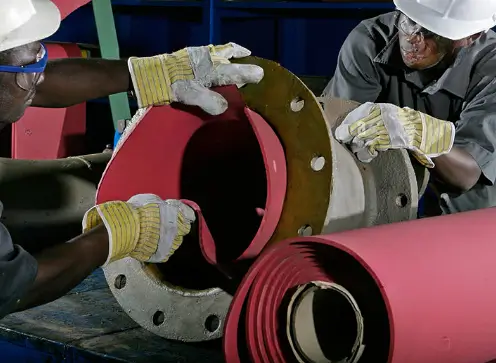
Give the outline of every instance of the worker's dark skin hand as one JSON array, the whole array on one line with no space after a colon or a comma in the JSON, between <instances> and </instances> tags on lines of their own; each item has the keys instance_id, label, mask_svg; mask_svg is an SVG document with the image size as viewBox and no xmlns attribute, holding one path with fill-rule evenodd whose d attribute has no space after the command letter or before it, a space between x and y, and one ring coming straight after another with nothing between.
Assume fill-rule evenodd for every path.
<instances>
[{"instance_id":1,"label":"worker's dark skin hand","mask_svg":"<svg viewBox=\"0 0 496 363\"><path fill-rule=\"evenodd\" d=\"M108 235L107 231L102 225L92 230L75 238L68 243L49 248L34 256L38 263L38 270L35 282L26 295L17 304L16 312L50 302L66 294L85 279L91 273L105 262L108 256L109 250Z\"/></svg>"},{"instance_id":2,"label":"worker's dark skin hand","mask_svg":"<svg viewBox=\"0 0 496 363\"><path fill-rule=\"evenodd\" d=\"M128 92L130 85L130 80L128 68L126 60L110 60L78 58L68 58L49 61L44 72L44 81L36 87L36 94L33 100L32 106L54 108L63 107L67 107L94 99L108 96L115 93Z\"/></svg>"},{"instance_id":3,"label":"worker's dark skin hand","mask_svg":"<svg viewBox=\"0 0 496 363\"><path fill-rule=\"evenodd\" d=\"M435 164L434 174L448 184L457 189L461 192L465 192L469 190L477 183L481 176L481 170L478 164L470 154L464 150L454 146L449 153L433 159Z\"/></svg>"}]
</instances>

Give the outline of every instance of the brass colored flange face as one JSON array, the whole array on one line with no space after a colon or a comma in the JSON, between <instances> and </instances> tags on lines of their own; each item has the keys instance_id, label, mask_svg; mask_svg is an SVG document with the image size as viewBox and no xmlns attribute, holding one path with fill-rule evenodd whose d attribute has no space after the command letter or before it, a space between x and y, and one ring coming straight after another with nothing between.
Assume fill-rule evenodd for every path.
<instances>
[{"instance_id":1,"label":"brass colored flange face","mask_svg":"<svg viewBox=\"0 0 496 363\"><path fill-rule=\"evenodd\" d=\"M255 57L247 57L233 61L237 63L260 65L264 70L264 79L258 84L250 84L240 89L247 106L261 115L272 127L278 135L284 148L286 157L288 182L285 203L279 223L271 239L269 244L296 236L303 231L311 231L317 235L323 228L329 203L332 179L332 172L331 143L325 117L318 101L314 95L299 78L275 62ZM323 168L315 171L311 168L312 160L318 157L323 157L325 161Z\"/></svg>"}]
</instances>

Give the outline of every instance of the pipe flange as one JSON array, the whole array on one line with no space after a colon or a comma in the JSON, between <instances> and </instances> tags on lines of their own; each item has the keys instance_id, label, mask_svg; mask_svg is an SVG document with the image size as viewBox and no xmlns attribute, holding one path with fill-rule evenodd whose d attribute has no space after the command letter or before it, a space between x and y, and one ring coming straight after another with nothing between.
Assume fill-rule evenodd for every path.
<instances>
[{"instance_id":1,"label":"pipe flange","mask_svg":"<svg viewBox=\"0 0 496 363\"><path fill-rule=\"evenodd\" d=\"M377 157L372 160L370 164L370 171L373 175L376 187L369 199L375 200L376 207L374 219L370 225L377 225L410 220L416 218L419 198L417 182L415 172L410 160L408 152L404 150L389 150L391 151L379 153Z\"/></svg>"},{"instance_id":2,"label":"pipe flange","mask_svg":"<svg viewBox=\"0 0 496 363\"><path fill-rule=\"evenodd\" d=\"M365 198L364 217L361 227L404 221L417 218L418 200L425 190L429 174L426 168L416 162L412 162L410 155L406 150L394 149L382 152L369 163L362 163L354 159L362 175ZM336 127L340 125L348 113L360 105L356 102L327 97L318 99L324 105L324 111L330 124L331 130L334 134ZM325 232L333 232L334 230L327 228Z\"/></svg>"},{"instance_id":3,"label":"pipe flange","mask_svg":"<svg viewBox=\"0 0 496 363\"><path fill-rule=\"evenodd\" d=\"M285 150L287 165L287 189L283 210L277 227L268 244L273 244L285 239L298 236L300 231L312 231L312 234L318 234L323 230L329 205L332 182L332 155L331 136L324 113L316 97L299 78L277 63L266 59L251 56L233 60L233 62L258 65L264 69L264 78L257 84L249 84L240 89L246 104L249 108L261 115L268 124L276 131Z\"/></svg>"},{"instance_id":4,"label":"pipe flange","mask_svg":"<svg viewBox=\"0 0 496 363\"><path fill-rule=\"evenodd\" d=\"M132 258L127 258L110 264L104 268L105 277L112 292L119 304L133 320L147 330L164 338L187 342L195 342L216 339L222 337L224 323L227 311L232 299L231 295L218 288L212 288L204 290L188 290L179 288L157 280L146 271L145 265Z\"/></svg>"}]
</instances>

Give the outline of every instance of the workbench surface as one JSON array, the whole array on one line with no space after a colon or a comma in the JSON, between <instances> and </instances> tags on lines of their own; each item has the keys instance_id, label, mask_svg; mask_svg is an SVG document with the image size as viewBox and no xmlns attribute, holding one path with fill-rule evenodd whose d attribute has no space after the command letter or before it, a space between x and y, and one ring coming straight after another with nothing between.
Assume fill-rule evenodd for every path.
<instances>
[{"instance_id":1,"label":"workbench surface","mask_svg":"<svg viewBox=\"0 0 496 363\"><path fill-rule=\"evenodd\" d=\"M105 362L188 363L212 363L223 362L220 341L197 344L190 344L168 341L144 330L128 317L115 300L106 283L102 271L98 270L69 294L50 304L23 312L11 315L0 321L0 363L36 362L93 363Z\"/></svg>"}]
</instances>

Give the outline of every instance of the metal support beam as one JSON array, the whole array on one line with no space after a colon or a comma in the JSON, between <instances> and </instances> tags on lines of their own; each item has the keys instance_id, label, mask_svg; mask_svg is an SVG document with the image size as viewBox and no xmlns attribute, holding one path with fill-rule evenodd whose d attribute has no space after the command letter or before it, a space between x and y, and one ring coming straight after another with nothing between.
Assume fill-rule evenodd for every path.
<instances>
[{"instance_id":1,"label":"metal support beam","mask_svg":"<svg viewBox=\"0 0 496 363\"><path fill-rule=\"evenodd\" d=\"M115 60L120 59L120 54L112 7L111 0L93 0L92 2L95 20L100 46L102 58ZM109 97L114 127L116 131L119 131L119 127L121 123L131 119L131 115L127 92L111 95Z\"/></svg>"}]
</instances>

